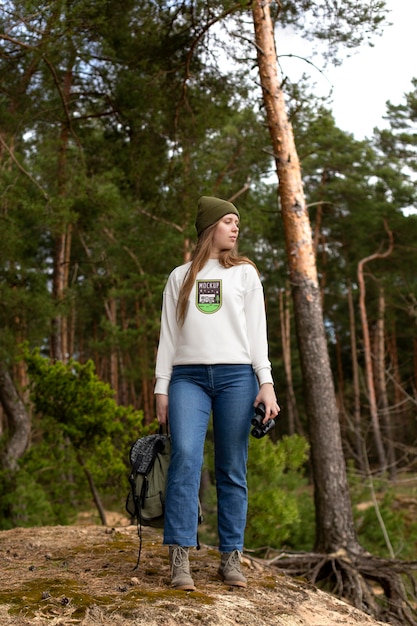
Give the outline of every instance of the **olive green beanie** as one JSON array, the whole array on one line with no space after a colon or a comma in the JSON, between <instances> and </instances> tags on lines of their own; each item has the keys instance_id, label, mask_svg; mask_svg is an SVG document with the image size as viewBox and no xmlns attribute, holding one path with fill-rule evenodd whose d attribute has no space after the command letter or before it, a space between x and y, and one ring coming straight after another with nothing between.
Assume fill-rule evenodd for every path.
<instances>
[{"instance_id":1,"label":"olive green beanie","mask_svg":"<svg viewBox=\"0 0 417 626\"><path fill-rule=\"evenodd\" d=\"M215 197L203 196L199 199L198 206L198 210L196 218L195 226L199 237L203 230L216 222L225 215L231 213L237 215L238 219L240 216L238 210L232 203Z\"/></svg>"}]
</instances>

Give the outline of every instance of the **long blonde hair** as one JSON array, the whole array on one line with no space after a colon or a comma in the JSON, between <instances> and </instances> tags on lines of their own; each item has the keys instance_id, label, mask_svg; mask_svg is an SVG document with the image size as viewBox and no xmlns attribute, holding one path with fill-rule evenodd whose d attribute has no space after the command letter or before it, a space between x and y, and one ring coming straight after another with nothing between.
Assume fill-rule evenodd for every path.
<instances>
[{"instance_id":1,"label":"long blonde hair","mask_svg":"<svg viewBox=\"0 0 417 626\"><path fill-rule=\"evenodd\" d=\"M180 291L177 306L177 321L181 327L184 323L186 315L189 296L195 282L198 273L205 265L211 256L214 233L220 220L203 230L198 240L192 258L191 264L184 278ZM238 247L236 242L233 248L229 250L222 251L219 256L218 260L221 265L226 268L242 264L249 264L257 269L255 263L248 258L238 254Z\"/></svg>"}]
</instances>

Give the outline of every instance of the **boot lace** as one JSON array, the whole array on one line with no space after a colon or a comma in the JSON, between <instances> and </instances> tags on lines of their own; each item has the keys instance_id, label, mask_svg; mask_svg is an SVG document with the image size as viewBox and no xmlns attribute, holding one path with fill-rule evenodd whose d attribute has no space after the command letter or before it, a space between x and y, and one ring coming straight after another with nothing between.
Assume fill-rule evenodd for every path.
<instances>
[{"instance_id":1,"label":"boot lace","mask_svg":"<svg viewBox=\"0 0 417 626\"><path fill-rule=\"evenodd\" d=\"M173 573L175 569L183 569L187 567L188 561L188 551L181 546L175 546L172 550L172 554L171 569Z\"/></svg>"},{"instance_id":2,"label":"boot lace","mask_svg":"<svg viewBox=\"0 0 417 626\"><path fill-rule=\"evenodd\" d=\"M224 570L230 571L231 570L238 570L240 573L240 554L238 550L234 550L229 556L224 566Z\"/></svg>"}]
</instances>

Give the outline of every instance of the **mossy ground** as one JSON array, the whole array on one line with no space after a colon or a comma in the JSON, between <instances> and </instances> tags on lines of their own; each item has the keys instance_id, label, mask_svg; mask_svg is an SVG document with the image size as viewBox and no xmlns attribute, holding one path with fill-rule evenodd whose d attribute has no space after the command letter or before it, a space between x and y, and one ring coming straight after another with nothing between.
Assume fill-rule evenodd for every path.
<instances>
[{"instance_id":1,"label":"mossy ground","mask_svg":"<svg viewBox=\"0 0 417 626\"><path fill-rule=\"evenodd\" d=\"M252 559L245 559L243 565L249 583L247 589L234 589L225 586L217 577L219 559L217 550L203 545L199 552L193 550L190 560L197 591L192 594L171 589L167 549L162 544L161 530L143 529L143 544L139 568L135 570L139 544L136 526L105 527L92 525L59 527L21 528L0 532L0 626L69 626L73 624L84 626L174 626L178 624L214 626L234 626L237 622L249 626L320 626L377 624L373 620L352 608L304 584L280 575L279 571ZM309 606L312 601L320 604L313 610ZM320 622L312 621L314 614Z\"/></svg>"},{"instance_id":2,"label":"mossy ground","mask_svg":"<svg viewBox=\"0 0 417 626\"><path fill-rule=\"evenodd\" d=\"M82 620L93 605L109 613L115 611L127 615L133 615L142 604L168 602L182 595L184 601L199 604L213 603L213 599L207 594L200 592L189 594L171 589L169 585L169 568L166 548L161 545L161 535L159 531L143 529L143 545L139 568L135 570L139 543L136 528L131 526L114 529L95 526L17 529L0 533L0 550L1 568L5 579L0 590L0 604L7 605L11 616L33 619L38 615L46 616L71 616L71 620ZM203 556L215 553L207 549L199 553L197 569L217 586L222 584L216 580L212 556L206 561Z\"/></svg>"}]
</instances>

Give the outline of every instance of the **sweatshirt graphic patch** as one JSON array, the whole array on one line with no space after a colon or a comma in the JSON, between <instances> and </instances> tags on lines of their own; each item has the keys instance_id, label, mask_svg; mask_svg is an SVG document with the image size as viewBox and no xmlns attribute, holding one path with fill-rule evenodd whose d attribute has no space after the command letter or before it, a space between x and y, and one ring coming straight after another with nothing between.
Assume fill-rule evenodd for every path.
<instances>
[{"instance_id":1,"label":"sweatshirt graphic patch","mask_svg":"<svg viewBox=\"0 0 417 626\"><path fill-rule=\"evenodd\" d=\"M222 280L196 280L196 307L202 312L208 314L214 313L220 309L222 304Z\"/></svg>"}]
</instances>

